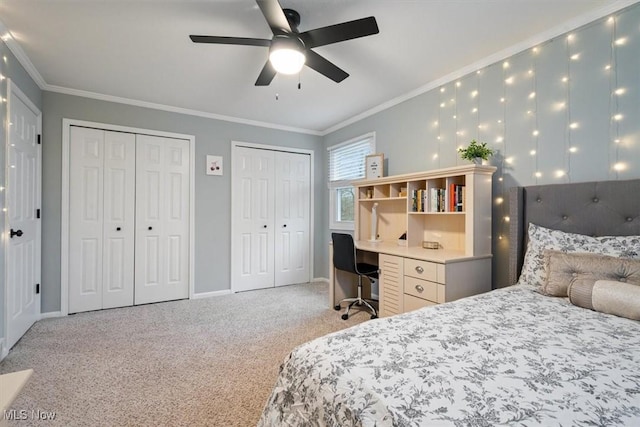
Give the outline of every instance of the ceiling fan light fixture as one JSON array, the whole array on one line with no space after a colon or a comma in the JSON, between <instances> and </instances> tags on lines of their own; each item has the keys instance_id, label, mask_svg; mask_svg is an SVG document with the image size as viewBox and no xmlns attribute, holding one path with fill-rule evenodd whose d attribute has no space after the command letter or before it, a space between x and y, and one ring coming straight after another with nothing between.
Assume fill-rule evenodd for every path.
<instances>
[{"instance_id":1,"label":"ceiling fan light fixture","mask_svg":"<svg viewBox=\"0 0 640 427\"><path fill-rule=\"evenodd\" d=\"M276 37L273 41L270 52L269 59L275 70L279 73L290 75L299 73L305 63L306 58L303 52L304 48L300 40L286 37Z\"/></svg>"}]
</instances>

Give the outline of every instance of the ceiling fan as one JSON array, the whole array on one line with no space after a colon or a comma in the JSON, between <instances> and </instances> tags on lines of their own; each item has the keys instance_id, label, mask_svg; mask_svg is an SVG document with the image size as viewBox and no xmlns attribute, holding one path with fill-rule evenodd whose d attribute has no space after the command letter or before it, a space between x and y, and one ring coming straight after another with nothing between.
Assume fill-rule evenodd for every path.
<instances>
[{"instance_id":1,"label":"ceiling fan","mask_svg":"<svg viewBox=\"0 0 640 427\"><path fill-rule=\"evenodd\" d=\"M278 72L285 74L297 74L304 64L334 81L339 83L350 75L346 72L315 52L310 49L379 33L375 17L369 17L324 27L299 33L297 29L300 22L300 14L294 10L282 8L277 0L256 0L259 7L273 33L272 39L194 35L190 35L190 39L195 43L227 44L270 47L269 58L264 66L255 83L256 86L268 86Z\"/></svg>"}]
</instances>

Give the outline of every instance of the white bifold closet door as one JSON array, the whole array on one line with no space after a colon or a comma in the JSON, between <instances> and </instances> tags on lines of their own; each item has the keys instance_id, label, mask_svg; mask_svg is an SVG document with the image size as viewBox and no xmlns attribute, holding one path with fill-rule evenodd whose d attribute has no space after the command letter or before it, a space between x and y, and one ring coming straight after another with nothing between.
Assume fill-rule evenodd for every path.
<instances>
[{"instance_id":1,"label":"white bifold closet door","mask_svg":"<svg viewBox=\"0 0 640 427\"><path fill-rule=\"evenodd\" d=\"M135 251L136 264L135 275L135 303L139 304L188 298L189 264L189 142L184 140L143 135L136 135L136 228Z\"/></svg>"},{"instance_id":2,"label":"white bifold closet door","mask_svg":"<svg viewBox=\"0 0 640 427\"><path fill-rule=\"evenodd\" d=\"M134 277L134 219L135 175L135 135L131 134L78 127L71 127L70 150L70 161L69 264L69 313L133 305Z\"/></svg>"},{"instance_id":3,"label":"white bifold closet door","mask_svg":"<svg viewBox=\"0 0 640 427\"><path fill-rule=\"evenodd\" d=\"M238 146L234 148L233 179L233 229L232 278L234 291L244 291L305 282L309 282L310 244L310 155L284 152Z\"/></svg>"},{"instance_id":4,"label":"white bifold closet door","mask_svg":"<svg viewBox=\"0 0 640 427\"><path fill-rule=\"evenodd\" d=\"M188 298L189 294L189 141L183 140L71 126L69 176L69 313Z\"/></svg>"}]
</instances>

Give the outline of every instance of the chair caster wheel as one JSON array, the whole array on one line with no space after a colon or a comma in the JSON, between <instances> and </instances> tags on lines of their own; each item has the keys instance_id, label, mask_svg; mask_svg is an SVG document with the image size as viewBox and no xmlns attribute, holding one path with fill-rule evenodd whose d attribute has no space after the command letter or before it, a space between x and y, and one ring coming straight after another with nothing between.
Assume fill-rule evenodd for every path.
<instances>
[{"instance_id":1,"label":"chair caster wheel","mask_svg":"<svg viewBox=\"0 0 640 427\"><path fill-rule=\"evenodd\" d=\"M344 314L340 317L344 320L347 320L348 319L348 315L347 314Z\"/></svg>"},{"instance_id":2,"label":"chair caster wheel","mask_svg":"<svg viewBox=\"0 0 640 427\"><path fill-rule=\"evenodd\" d=\"M334 310L338 311L342 308L341 307L339 304L334 306Z\"/></svg>"},{"instance_id":3,"label":"chair caster wheel","mask_svg":"<svg viewBox=\"0 0 640 427\"><path fill-rule=\"evenodd\" d=\"M369 318L374 319L378 318L378 316L374 314Z\"/></svg>"}]
</instances>

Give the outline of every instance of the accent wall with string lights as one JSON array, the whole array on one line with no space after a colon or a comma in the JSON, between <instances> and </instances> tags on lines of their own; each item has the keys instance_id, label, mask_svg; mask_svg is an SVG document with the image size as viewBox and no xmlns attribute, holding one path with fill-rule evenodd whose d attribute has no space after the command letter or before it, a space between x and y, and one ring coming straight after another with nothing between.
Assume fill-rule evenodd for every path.
<instances>
[{"instance_id":1,"label":"accent wall with string lights","mask_svg":"<svg viewBox=\"0 0 640 427\"><path fill-rule=\"evenodd\" d=\"M465 163L457 154L458 148L466 146L473 139L484 142L497 153L488 162L498 167L493 182L493 222L494 283L501 287L508 284L507 273L509 216L508 195L509 187L540 184L640 178L640 2L613 14L531 47L514 55L439 85L424 93L327 135L326 144L366 131L375 131L377 148L388 157L388 170L391 175L453 166Z\"/></svg>"}]
</instances>

